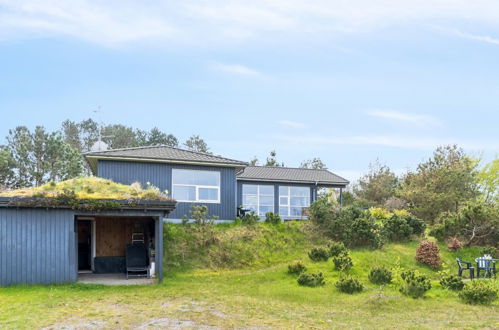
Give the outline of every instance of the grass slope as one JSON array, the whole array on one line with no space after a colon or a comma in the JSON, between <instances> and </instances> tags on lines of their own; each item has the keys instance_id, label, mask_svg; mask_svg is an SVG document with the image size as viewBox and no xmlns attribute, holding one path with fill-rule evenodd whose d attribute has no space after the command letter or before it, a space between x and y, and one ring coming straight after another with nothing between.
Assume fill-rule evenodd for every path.
<instances>
[{"instance_id":1,"label":"grass slope","mask_svg":"<svg viewBox=\"0 0 499 330\"><path fill-rule=\"evenodd\" d=\"M461 303L456 293L444 290L439 286L436 272L417 263L414 258L417 242L390 244L379 250L353 250L352 255L354 265L352 273L357 275L366 286L364 293L353 295L339 293L333 285L340 275L333 269L332 262L314 263L309 260L307 254L310 246L322 242L311 239L303 224L291 224L274 227L261 224L255 230L259 233L251 236L243 226L216 226L218 240L195 253L193 249L186 250L183 257L168 250L166 258L175 258L163 284L148 286L124 287L108 287L93 285L19 286L0 289L0 328L65 327L79 328L92 326L112 328L161 327L178 327L197 328L208 326L227 328L241 327L310 328L499 328L499 306L497 302L491 306L472 306ZM378 299L378 288L367 281L367 272L375 264L418 269L432 278L432 288L424 299L416 300L402 296L394 283L383 290L384 298ZM324 271L327 283L324 287L310 288L297 286L296 277L286 273L288 262L301 258L310 271ZM228 243L231 239L237 241L236 254L247 248L252 252L242 256L244 267L234 260L228 263L229 267L219 267L215 261L236 243ZM446 266L455 271L454 258L458 256L470 260L478 255L478 248L466 249L456 253L447 252L441 245L442 257ZM171 245L166 247L179 249L187 234L180 225L167 228Z\"/></svg>"}]
</instances>

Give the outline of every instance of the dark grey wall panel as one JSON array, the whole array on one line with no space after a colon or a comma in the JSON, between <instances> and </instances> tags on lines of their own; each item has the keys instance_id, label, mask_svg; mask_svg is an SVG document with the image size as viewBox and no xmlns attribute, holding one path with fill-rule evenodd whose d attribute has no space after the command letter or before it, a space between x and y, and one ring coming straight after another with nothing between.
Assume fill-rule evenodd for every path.
<instances>
[{"instance_id":1,"label":"dark grey wall panel","mask_svg":"<svg viewBox=\"0 0 499 330\"><path fill-rule=\"evenodd\" d=\"M14 284L31 284L36 283L45 284L77 281L77 272L75 267L76 257L75 253L74 212L69 210L19 209L3 208L0 211L0 285L4 286Z\"/></svg>"},{"instance_id":2,"label":"dark grey wall panel","mask_svg":"<svg viewBox=\"0 0 499 330\"><path fill-rule=\"evenodd\" d=\"M135 182L140 182L144 187L148 181L162 190L168 190L171 194L172 188L172 169L193 169L213 171L219 171L221 174L221 203L195 203L199 205L207 205L210 216L216 216L222 220L233 220L236 216L236 172L235 168L210 166L202 166L140 162L100 160L98 163L98 176L109 179L119 183L128 184ZM168 218L179 219L186 215L188 216L192 204L178 202L175 210L170 214Z\"/></svg>"}]
</instances>

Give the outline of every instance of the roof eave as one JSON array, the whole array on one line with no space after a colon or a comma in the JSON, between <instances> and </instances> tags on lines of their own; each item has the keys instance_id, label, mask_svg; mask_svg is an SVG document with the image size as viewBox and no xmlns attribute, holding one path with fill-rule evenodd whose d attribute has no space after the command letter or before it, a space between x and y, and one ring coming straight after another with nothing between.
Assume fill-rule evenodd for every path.
<instances>
[{"instance_id":1,"label":"roof eave","mask_svg":"<svg viewBox=\"0 0 499 330\"><path fill-rule=\"evenodd\" d=\"M321 186L329 186L346 187L349 183L348 181L346 182L321 181L303 180L295 180L283 179L257 178L237 177L238 182L239 181L244 181L261 182L265 182L288 183L292 183L311 184Z\"/></svg>"},{"instance_id":2,"label":"roof eave","mask_svg":"<svg viewBox=\"0 0 499 330\"><path fill-rule=\"evenodd\" d=\"M91 154L86 154L85 157L91 168L93 172L97 175L97 161L100 160L130 161L139 162L148 162L161 163L174 164L195 165L214 166L221 167L244 168L248 165L245 163L225 163L221 162L199 161L191 161L168 159L148 158L138 157L134 157L110 156L106 156Z\"/></svg>"}]
</instances>

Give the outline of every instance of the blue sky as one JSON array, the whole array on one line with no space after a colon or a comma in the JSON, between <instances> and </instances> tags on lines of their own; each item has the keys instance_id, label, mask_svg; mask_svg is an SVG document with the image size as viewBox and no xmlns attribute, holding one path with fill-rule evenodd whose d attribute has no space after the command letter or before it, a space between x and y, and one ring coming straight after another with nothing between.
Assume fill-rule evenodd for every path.
<instances>
[{"instance_id":1,"label":"blue sky","mask_svg":"<svg viewBox=\"0 0 499 330\"><path fill-rule=\"evenodd\" d=\"M10 127L43 125L56 130L64 119L81 120L90 117L109 123L119 123L145 129L156 126L183 139L193 134L201 135L215 153L246 161L255 156L263 160L274 148L287 166L298 166L303 159L319 157L335 172L353 180L367 170L369 162L379 159L400 173L429 157L438 145L457 143L470 153L491 160L499 154L499 2L490 0L472 2L463 0L377 1L297 1L147 1L48 1L0 0L0 136L6 136ZM103 111L97 117L93 112L99 105Z\"/></svg>"}]
</instances>

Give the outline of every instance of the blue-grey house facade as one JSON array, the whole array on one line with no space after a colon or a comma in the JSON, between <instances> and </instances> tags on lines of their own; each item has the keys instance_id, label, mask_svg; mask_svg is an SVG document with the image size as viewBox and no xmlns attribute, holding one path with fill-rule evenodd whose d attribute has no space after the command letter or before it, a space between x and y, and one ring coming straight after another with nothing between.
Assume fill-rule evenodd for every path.
<instances>
[{"instance_id":1,"label":"blue-grey house facade","mask_svg":"<svg viewBox=\"0 0 499 330\"><path fill-rule=\"evenodd\" d=\"M278 213L283 219L306 219L309 205L316 199L320 188L339 188L340 194L349 182L325 169L310 169L279 167L251 166L244 162L210 154L196 152L165 146L120 149L87 153L86 158L94 175L125 184L140 183L144 186L151 184L162 190L167 190L172 198L178 202L176 208L168 217L172 221L190 217L191 205L207 205L210 216L223 221L233 221L238 214L238 208L252 211L263 217L268 212Z\"/></svg>"}]
</instances>

